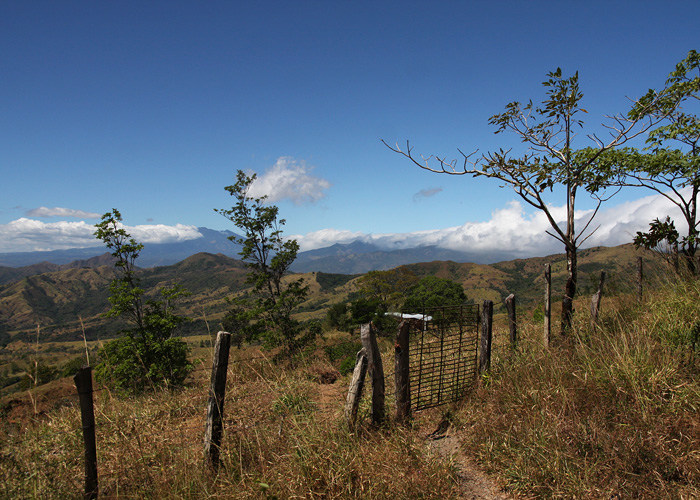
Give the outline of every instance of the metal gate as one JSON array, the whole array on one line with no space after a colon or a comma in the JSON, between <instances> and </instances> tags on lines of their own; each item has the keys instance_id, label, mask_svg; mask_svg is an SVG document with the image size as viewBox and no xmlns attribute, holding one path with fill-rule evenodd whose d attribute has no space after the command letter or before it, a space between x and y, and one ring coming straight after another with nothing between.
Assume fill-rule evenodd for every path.
<instances>
[{"instance_id":1,"label":"metal gate","mask_svg":"<svg viewBox=\"0 0 700 500\"><path fill-rule=\"evenodd\" d=\"M426 309L421 319L412 320L409 336L409 361L411 405L415 411L441 405L457 400L463 396L476 377L479 327L479 306L474 304Z\"/></svg>"}]
</instances>

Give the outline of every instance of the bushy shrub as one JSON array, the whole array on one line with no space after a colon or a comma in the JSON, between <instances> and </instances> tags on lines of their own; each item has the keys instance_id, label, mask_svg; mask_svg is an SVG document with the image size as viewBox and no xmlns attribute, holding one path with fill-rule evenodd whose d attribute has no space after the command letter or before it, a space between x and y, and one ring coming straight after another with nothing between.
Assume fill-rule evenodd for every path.
<instances>
[{"instance_id":1,"label":"bushy shrub","mask_svg":"<svg viewBox=\"0 0 700 500\"><path fill-rule=\"evenodd\" d=\"M128 393L139 392L150 387L165 386L181 386L192 368L187 358L188 352L188 345L179 338L172 338L161 341L145 341L127 335L107 343L100 352L100 362L96 368L95 373L96 379L120 391Z\"/></svg>"}]
</instances>

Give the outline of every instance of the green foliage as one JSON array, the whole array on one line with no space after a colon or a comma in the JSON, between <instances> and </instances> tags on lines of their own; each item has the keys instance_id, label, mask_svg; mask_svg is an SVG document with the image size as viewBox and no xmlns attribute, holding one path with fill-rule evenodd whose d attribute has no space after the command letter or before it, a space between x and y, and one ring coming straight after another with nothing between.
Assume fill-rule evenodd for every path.
<instances>
[{"instance_id":1,"label":"green foliage","mask_svg":"<svg viewBox=\"0 0 700 500\"><path fill-rule=\"evenodd\" d=\"M56 367L47 364L39 360L35 366L31 366L27 373L21 378L20 385L20 389L23 390L45 384L53 380L57 379L60 375Z\"/></svg>"},{"instance_id":2,"label":"green foliage","mask_svg":"<svg viewBox=\"0 0 700 500\"><path fill-rule=\"evenodd\" d=\"M695 109L700 101L700 54L692 49L669 75L664 88L660 92L652 89L633 106L629 113L630 118L638 119L650 117L661 121L660 125L649 132L646 141L645 154L633 149L626 150L626 157L618 164L624 178L619 185L647 188L663 196L678 208L688 228L686 235L679 235L672 220L668 217L662 222L657 218L650 225L649 232L636 234L635 245L657 250L659 244L680 245L680 254L685 256L686 269L675 268L681 273L687 271L697 275L700 271L696 258L700 242L697 213L698 195L700 191L700 117L687 111Z\"/></svg>"},{"instance_id":3,"label":"green foliage","mask_svg":"<svg viewBox=\"0 0 700 500\"><path fill-rule=\"evenodd\" d=\"M324 349L330 361L334 363L341 359L341 361L338 368L341 374L345 375L353 370L355 365L356 353L363 347L360 341L347 341L332 345L326 346Z\"/></svg>"},{"instance_id":4,"label":"green foliage","mask_svg":"<svg viewBox=\"0 0 700 500\"><path fill-rule=\"evenodd\" d=\"M355 325L368 323L371 321L375 321L387 311L387 306L380 298L369 298L361 297L351 302L350 309L351 322Z\"/></svg>"},{"instance_id":5,"label":"green foliage","mask_svg":"<svg viewBox=\"0 0 700 500\"><path fill-rule=\"evenodd\" d=\"M346 375L354 371L356 360L355 356L349 356L345 358L340 364L338 369L341 375Z\"/></svg>"},{"instance_id":6,"label":"green foliage","mask_svg":"<svg viewBox=\"0 0 700 500\"><path fill-rule=\"evenodd\" d=\"M78 356L65 363L60 370L61 377L71 377L75 375L86 363L85 356Z\"/></svg>"},{"instance_id":7,"label":"green foliage","mask_svg":"<svg viewBox=\"0 0 700 500\"><path fill-rule=\"evenodd\" d=\"M187 359L188 347L186 343L173 335L174 330L188 319L173 313L173 304L188 293L177 284L159 289L160 299L144 299L145 290L141 287L135 263L143 246L135 241L121 226L121 215L117 209L104 215L101 222L96 227L95 236L103 241L116 259L115 267L121 272L110 285L112 307L107 316L125 316L133 327L121 332L123 337L106 344L99 354L100 362L95 371L97 379L124 392L138 392L150 387L165 386L172 387L182 385L192 367Z\"/></svg>"},{"instance_id":8,"label":"green foliage","mask_svg":"<svg viewBox=\"0 0 700 500\"><path fill-rule=\"evenodd\" d=\"M119 391L127 393L139 392L149 388L160 387L176 387L182 385L191 370L191 366L187 358L189 349L186 343L178 338L159 339L148 332L144 332L139 336L125 335L106 344L99 354L100 362L96 368L95 375L98 380L105 381Z\"/></svg>"},{"instance_id":9,"label":"green foliage","mask_svg":"<svg viewBox=\"0 0 700 500\"><path fill-rule=\"evenodd\" d=\"M330 361L333 362L350 356L354 357L358 351L363 347L360 341L345 341L337 344L325 346L324 350Z\"/></svg>"},{"instance_id":10,"label":"green foliage","mask_svg":"<svg viewBox=\"0 0 700 500\"><path fill-rule=\"evenodd\" d=\"M466 297L462 285L453 281L447 279L434 276L428 276L423 278L415 285L411 288L402 308L404 312L413 312L418 313L427 308L455 306L465 303Z\"/></svg>"},{"instance_id":11,"label":"green foliage","mask_svg":"<svg viewBox=\"0 0 700 500\"><path fill-rule=\"evenodd\" d=\"M350 319L348 315L348 305L344 302L332 304L327 310L326 317L326 323L329 328L334 328L343 331L347 331L350 325Z\"/></svg>"},{"instance_id":12,"label":"green foliage","mask_svg":"<svg viewBox=\"0 0 700 500\"><path fill-rule=\"evenodd\" d=\"M532 321L536 324L543 324L544 322L545 317L544 310L544 304L540 302L532 312Z\"/></svg>"},{"instance_id":13,"label":"green foliage","mask_svg":"<svg viewBox=\"0 0 700 500\"><path fill-rule=\"evenodd\" d=\"M239 169L235 184L225 188L237 201L232 209L215 209L245 233L243 237L232 236L231 240L242 245L241 256L248 268L247 283L254 285L252 296L240 302L243 310L236 311L235 316L246 324L244 328L252 337L261 337L267 347L283 346L288 356L300 352L306 345L314 340L316 329L306 329L290 316L306 298L309 291L302 278L296 279L287 276L290 267L296 258L299 246L296 240L283 238L281 228L285 223L285 219L278 219L278 207L265 204L266 197L254 198L247 195L256 177L254 173L251 178Z\"/></svg>"},{"instance_id":14,"label":"green foliage","mask_svg":"<svg viewBox=\"0 0 700 500\"><path fill-rule=\"evenodd\" d=\"M361 296L371 301L379 301L388 310L397 310L403 302L406 294L416 283L418 279L413 272L403 266L401 267L384 271L370 271L358 280Z\"/></svg>"},{"instance_id":15,"label":"green foliage","mask_svg":"<svg viewBox=\"0 0 700 500\"><path fill-rule=\"evenodd\" d=\"M328 291L343 285L358 275L336 274L330 273L316 272L316 279L321 288L322 291Z\"/></svg>"}]
</instances>

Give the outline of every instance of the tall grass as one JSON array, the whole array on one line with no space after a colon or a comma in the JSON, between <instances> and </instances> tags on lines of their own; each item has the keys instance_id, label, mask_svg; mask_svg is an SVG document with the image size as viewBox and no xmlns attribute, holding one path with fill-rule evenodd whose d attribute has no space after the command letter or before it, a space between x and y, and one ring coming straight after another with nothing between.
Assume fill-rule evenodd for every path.
<instances>
[{"instance_id":1,"label":"tall grass","mask_svg":"<svg viewBox=\"0 0 700 500\"><path fill-rule=\"evenodd\" d=\"M524 341L516 355L502 350L492 376L466 402L460 416L466 424L465 445L475 451L481 463L506 479L512 490L539 498L619 498L677 499L700 498L700 360L694 346L692 333L700 318L700 285L696 282L669 284L642 306L631 303L635 299L608 300L601 326L592 330L583 314L568 338L559 340L547 351L540 346L541 326L529 325L523 333Z\"/></svg>"},{"instance_id":2,"label":"tall grass","mask_svg":"<svg viewBox=\"0 0 700 500\"><path fill-rule=\"evenodd\" d=\"M424 436L409 428L391 430L360 427L354 434L348 431L341 415L345 381L339 382L332 401L319 399L320 386L315 375L321 360L288 371L260 354L232 350L225 406L225 431L221 452L221 467L217 474L205 467L203 440L209 370L202 366L191 386L176 392L155 392L138 397L118 398L103 390L95 394L100 498L178 499L273 498L383 499L404 498L444 499L454 497L458 487L450 463L426 453ZM82 441L79 410L74 402L20 428L5 425L0 443L0 498L66 499L81 497L83 470Z\"/></svg>"},{"instance_id":3,"label":"tall grass","mask_svg":"<svg viewBox=\"0 0 700 500\"><path fill-rule=\"evenodd\" d=\"M496 348L491 372L464 401L448 412L461 438L464 452L497 476L510 491L526 498L629 499L700 499L700 364L696 334L700 320L700 284L692 282L666 284L642 305L627 297L604 298L599 327L590 328L586 300L577 305L579 312L569 337L556 339L547 351L541 346L542 324L520 324L520 349ZM225 431L221 452L222 466L217 474L205 468L202 443L210 361L199 362L190 386L177 392L156 392L124 399L103 390L95 394L100 498L224 499L228 498L311 499L458 498L461 493L454 464L427 451L421 413L412 426L372 429L362 423L354 433L347 430L341 414L347 378L328 386L318 383L336 369L321 358L289 368L273 362L271 357L251 348L231 351L225 408ZM0 422L0 498L64 499L81 497L83 465L80 417L75 398L69 404L34 417L20 426ZM366 400L360 412L364 422L369 422ZM505 326L494 333L496 337L507 338ZM387 405L392 405L390 378Z\"/></svg>"}]
</instances>

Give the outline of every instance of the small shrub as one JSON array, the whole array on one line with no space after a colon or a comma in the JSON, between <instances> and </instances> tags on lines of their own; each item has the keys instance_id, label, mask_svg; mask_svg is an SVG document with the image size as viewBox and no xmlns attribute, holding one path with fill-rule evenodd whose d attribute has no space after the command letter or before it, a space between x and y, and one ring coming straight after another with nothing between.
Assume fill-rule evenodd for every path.
<instances>
[{"instance_id":1,"label":"small shrub","mask_svg":"<svg viewBox=\"0 0 700 500\"><path fill-rule=\"evenodd\" d=\"M341 375L346 375L354 370L355 365L356 361L355 357L347 356L341 363L339 367L339 372L340 370Z\"/></svg>"}]
</instances>

